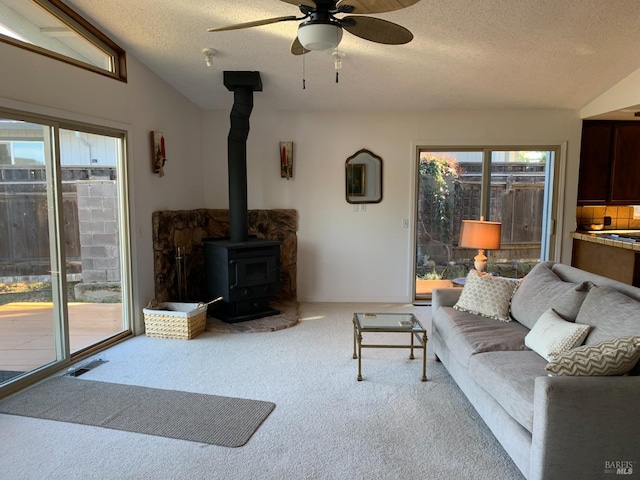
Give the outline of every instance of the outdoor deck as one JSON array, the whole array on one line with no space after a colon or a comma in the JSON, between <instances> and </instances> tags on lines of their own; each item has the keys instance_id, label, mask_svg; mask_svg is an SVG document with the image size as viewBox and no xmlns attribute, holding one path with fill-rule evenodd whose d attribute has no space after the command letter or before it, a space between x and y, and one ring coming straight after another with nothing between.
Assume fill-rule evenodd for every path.
<instances>
[{"instance_id":1,"label":"outdoor deck","mask_svg":"<svg viewBox=\"0 0 640 480\"><path fill-rule=\"evenodd\" d=\"M9 372L28 372L56 360L54 342L54 328L52 318L52 304L44 302L16 302L0 306L0 371ZM75 352L117 334L123 330L122 305L118 303L69 303L68 309L69 313L70 340L71 352Z\"/></svg>"}]
</instances>

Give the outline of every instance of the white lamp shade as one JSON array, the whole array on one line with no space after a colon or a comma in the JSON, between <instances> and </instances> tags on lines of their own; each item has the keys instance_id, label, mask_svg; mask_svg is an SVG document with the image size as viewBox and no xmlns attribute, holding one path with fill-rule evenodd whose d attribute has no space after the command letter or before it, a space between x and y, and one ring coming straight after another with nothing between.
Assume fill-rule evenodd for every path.
<instances>
[{"instance_id":1,"label":"white lamp shade","mask_svg":"<svg viewBox=\"0 0 640 480\"><path fill-rule=\"evenodd\" d=\"M501 223L497 222L493 222L472 220L463 220L460 233L459 246L467 248L486 249L494 250L500 248L501 230Z\"/></svg>"},{"instance_id":2,"label":"white lamp shade","mask_svg":"<svg viewBox=\"0 0 640 480\"><path fill-rule=\"evenodd\" d=\"M341 41L343 33L341 27L335 24L325 23L316 23L312 24L304 23L298 27L298 38L303 47L308 50L323 50L335 48Z\"/></svg>"}]
</instances>

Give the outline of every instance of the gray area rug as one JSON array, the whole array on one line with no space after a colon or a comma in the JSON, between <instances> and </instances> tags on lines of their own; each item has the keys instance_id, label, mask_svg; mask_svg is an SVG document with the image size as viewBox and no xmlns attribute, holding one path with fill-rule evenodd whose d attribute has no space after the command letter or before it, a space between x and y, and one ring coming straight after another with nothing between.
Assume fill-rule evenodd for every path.
<instances>
[{"instance_id":1,"label":"gray area rug","mask_svg":"<svg viewBox=\"0 0 640 480\"><path fill-rule=\"evenodd\" d=\"M16 415L95 426L229 447L240 447L246 443L276 406L270 402L160 389L63 377L54 377L0 401L0 413Z\"/></svg>"}]
</instances>

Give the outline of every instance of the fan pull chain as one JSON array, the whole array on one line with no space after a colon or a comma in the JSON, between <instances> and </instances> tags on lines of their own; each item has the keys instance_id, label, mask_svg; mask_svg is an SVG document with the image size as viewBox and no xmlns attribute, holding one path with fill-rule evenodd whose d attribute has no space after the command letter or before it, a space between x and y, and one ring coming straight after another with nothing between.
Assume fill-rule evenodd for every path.
<instances>
[{"instance_id":1,"label":"fan pull chain","mask_svg":"<svg viewBox=\"0 0 640 480\"><path fill-rule=\"evenodd\" d=\"M332 53L332 55L336 72L335 81L336 84L339 83L339 71L342 67L342 61L345 56L345 54L336 48Z\"/></svg>"},{"instance_id":2,"label":"fan pull chain","mask_svg":"<svg viewBox=\"0 0 640 480\"><path fill-rule=\"evenodd\" d=\"M307 89L306 88L306 67L305 56L303 53L302 58L303 62L302 75L303 76L302 80L303 90Z\"/></svg>"}]
</instances>

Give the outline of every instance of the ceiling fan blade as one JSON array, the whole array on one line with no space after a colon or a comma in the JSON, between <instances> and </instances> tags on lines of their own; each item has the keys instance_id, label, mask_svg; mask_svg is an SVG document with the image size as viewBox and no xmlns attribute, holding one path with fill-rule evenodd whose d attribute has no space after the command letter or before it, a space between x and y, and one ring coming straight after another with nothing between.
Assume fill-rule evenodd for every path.
<instances>
[{"instance_id":1,"label":"ceiling fan blade","mask_svg":"<svg viewBox=\"0 0 640 480\"><path fill-rule=\"evenodd\" d=\"M404 44L410 42L413 38L413 34L406 28L392 22L372 17L360 16L347 16L340 20L349 20L342 24L343 28L352 34L364 39L377 43L393 45Z\"/></svg>"},{"instance_id":2,"label":"ceiling fan blade","mask_svg":"<svg viewBox=\"0 0 640 480\"><path fill-rule=\"evenodd\" d=\"M294 55L302 55L310 52L310 50L305 49L300 42L297 36L294 40L291 45L291 53Z\"/></svg>"},{"instance_id":3,"label":"ceiling fan blade","mask_svg":"<svg viewBox=\"0 0 640 480\"><path fill-rule=\"evenodd\" d=\"M314 8L316 7L316 3L312 0L280 0L286 3L298 6L299 5L305 5L309 7Z\"/></svg>"},{"instance_id":4,"label":"ceiling fan blade","mask_svg":"<svg viewBox=\"0 0 640 480\"><path fill-rule=\"evenodd\" d=\"M296 20L298 18L295 16L285 16L281 17L278 17L267 19L249 22L231 25L225 27L215 28L208 29L208 32L215 32L224 31L254 27L286 21Z\"/></svg>"},{"instance_id":5,"label":"ceiling fan blade","mask_svg":"<svg viewBox=\"0 0 640 480\"><path fill-rule=\"evenodd\" d=\"M348 13L360 14L383 13L409 7L421 0L340 0L337 4L337 8L348 5L354 8Z\"/></svg>"}]
</instances>

